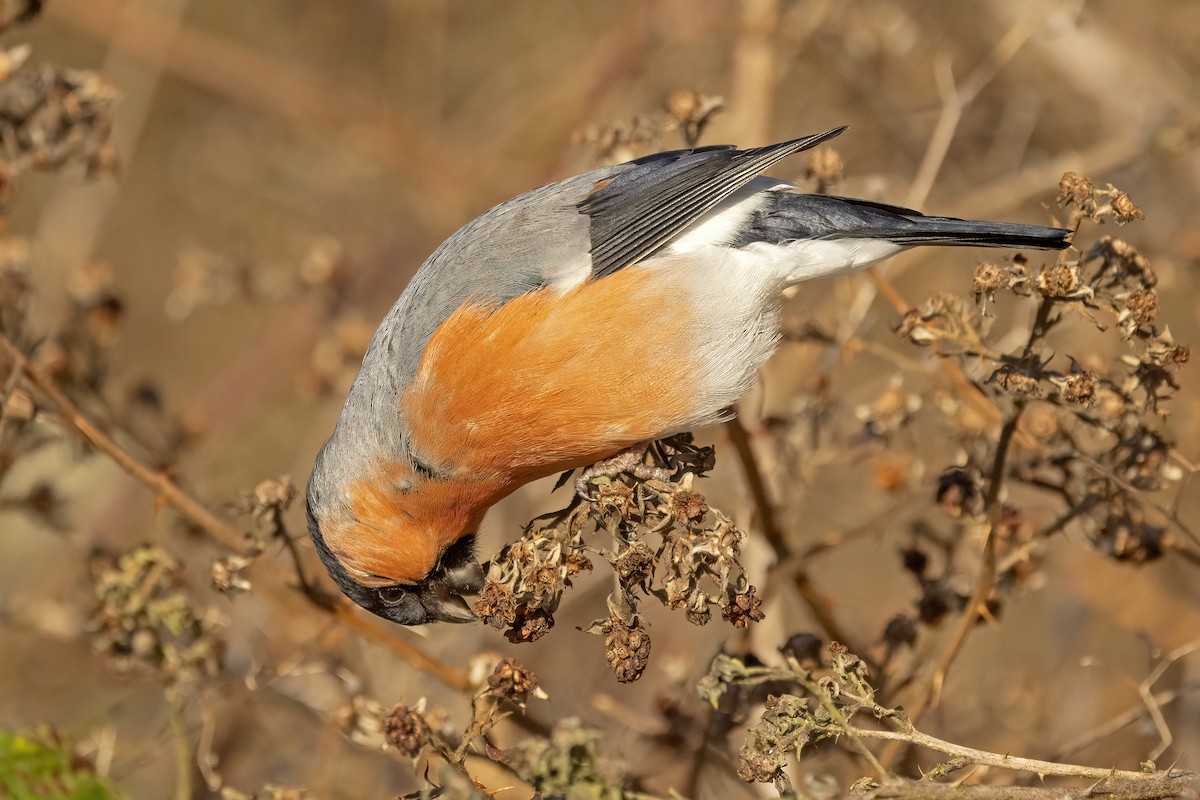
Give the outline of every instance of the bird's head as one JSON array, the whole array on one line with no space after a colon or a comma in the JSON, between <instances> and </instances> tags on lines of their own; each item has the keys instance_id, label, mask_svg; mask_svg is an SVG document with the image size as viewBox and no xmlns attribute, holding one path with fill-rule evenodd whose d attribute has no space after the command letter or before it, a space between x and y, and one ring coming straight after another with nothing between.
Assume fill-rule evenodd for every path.
<instances>
[{"instance_id":1,"label":"bird's head","mask_svg":"<svg viewBox=\"0 0 1200 800\"><path fill-rule=\"evenodd\" d=\"M309 483L306 500L309 531L316 549L331 576L348 597L372 613L402 625L417 625L435 622L468 622L477 619L463 595L478 593L483 584L483 570L474 558L475 531L487 506L474 503L451 481L425 477L403 464L390 463L371 472L371 477L335 483L319 463Z\"/></svg>"}]
</instances>

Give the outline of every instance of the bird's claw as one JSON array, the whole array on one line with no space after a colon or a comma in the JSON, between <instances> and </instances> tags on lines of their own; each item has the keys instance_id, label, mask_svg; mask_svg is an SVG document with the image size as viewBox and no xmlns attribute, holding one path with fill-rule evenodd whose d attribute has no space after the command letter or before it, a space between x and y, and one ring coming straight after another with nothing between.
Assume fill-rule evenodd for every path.
<instances>
[{"instance_id":1,"label":"bird's claw","mask_svg":"<svg viewBox=\"0 0 1200 800\"><path fill-rule=\"evenodd\" d=\"M596 502L589 494L589 483L594 479L600 477L614 478L621 474L629 474L640 480L656 480L666 482L672 478L671 470L644 463L647 447L643 445L627 449L584 469L574 483L576 494L586 502Z\"/></svg>"}]
</instances>

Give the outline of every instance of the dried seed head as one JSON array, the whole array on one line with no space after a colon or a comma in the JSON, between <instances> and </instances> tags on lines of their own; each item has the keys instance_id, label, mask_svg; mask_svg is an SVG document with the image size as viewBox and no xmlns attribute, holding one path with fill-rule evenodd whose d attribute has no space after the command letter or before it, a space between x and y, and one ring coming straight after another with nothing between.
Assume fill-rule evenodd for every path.
<instances>
[{"instance_id":1,"label":"dried seed head","mask_svg":"<svg viewBox=\"0 0 1200 800\"><path fill-rule=\"evenodd\" d=\"M1031 436L1043 441L1048 441L1060 431L1059 414L1055 406L1050 403L1039 403L1030 405L1022 416L1018 424L1018 429Z\"/></svg>"},{"instance_id":2,"label":"dried seed head","mask_svg":"<svg viewBox=\"0 0 1200 800\"><path fill-rule=\"evenodd\" d=\"M1157 320L1159 312L1158 298L1155 290L1143 288L1135 291L1128 297L1126 307L1132 319L1138 327L1151 324Z\"/></svg>"},{"instance_id":3,"label":"dried seed head","mask_svg":"<svg viewBox=\"0 0 1200 800\"><path fill-rule=\"evenodd\" d=\"M1166 528L1152 525L1144 521L1135 521L1124 515L1115 515L1109 517L1096 538L1095 545L1116 560L1137 563L1145 563L1163 557L1167 536Z\"/></svg>"},{"instance_id":4,"label":"dried seed head","mask_svg":"<svg viewBox=\"0 0 1200 800\"><path fill-rule=\"evenodd\" d=\"M900 553L904 569L919 578L923 577L928 567L929 560L927 555L921 550L916 547L909 547L901 550Z\"/></svg>"},{"instance_id":5,"label":"dried seed head","mask_svg":"<svg viewBox=\"0 0 1200 800\"><path fill-rule=\"evenodd\" d=\"M642 585L653 576L656 564L655 552L644 542L640 540L635 540L623 548L612 563L622 584L627 586Z\"/></svg>"},{"instance_id":6,"label":"dried seed head","mask_svg":"<svg viewBox=\"0 0 1200 800\"><path fill-rule=\"evenodd\" d=\"M1082 210L1088 202L1094 200L1095 188L1091 180L1074 172L1067 171L1060 180L1058 200L1059 206L1073 206Z\"/></svg>"},{"instance_id":7,"label":"dried seed head","mask_svg":"<svg viewBox=\"0 0 1200 800\"><path fill-rule=\"evenodd\" d=\"M802 665L812 667L819 665L821 652L823 645L822 639L814 634L805 632L794 634L780 647L780 652L789 657L794 659Z\"/></svg>"},{"instance_id":8,"label":"dried seed head","mask_svg":"<svg viewBox=\"0 0 1200 800\"><path fill-rule=\"evenodd\" d=\"M488 691L497 698L518 704L523 704L530 693L537 689L537 678L528 668L511 658L505 658L497 664L494 670L488 679Z\"/></svg>"},{"instance_id":9,"label":"dried seed head","mask_svg":"<svg viewBox=\"0 0 1200 800\"><path fill-rule=\"evenodd\" d=\"M230 555L214 560L211 570L212 587L228 597L238 593L250 591L252 587L251 583L244 575L244 570L253 563L253 558L236 555Z\"/></svg>"},{"instance_id":10,"label":"dried seed head","mask_svg":"<svg viewBox=\"0 0 1200 800\"><path fill-rule=\"evenodd\" d=\"M286 510L296 494L295 486L287 475L279 478L264 480L257 485L253 492L255 501L261 506L275 508L281 511Z\"/></svg>"},{"instance_id":11,"label":"dried seed head","mask_svg":"<svg viewBox=\"0 0 1200 800\"><path fill-rule=\"evenodd\" d=\"M1087 406L1091 406L1096 400L1097 377L1092 373L1085 371L1071 374L1064 379L1063 397L1071 402Z\"/></svg>"},{"instance_id":12,"label":"dried seed head","mask_svg":"<svg viewBox=\"0 0 1200 800\"><path fill-rule=\"evenodd\" d=\"M1110 263L1115 265L1120 273L1134 278L1140 282L1143 287L1150 288L1156 285L1158 279L1149 264L1148 260L1133 247L1125 241L1109 236L1104 236L1094 247L1092 252L1104 258L1106 265Z\"/></svg>"},{"instance_id":13,"label":"dried seed head","mask_svg":"<svg viewBox=\"0 0 1200 800\"><path fill-rule=\"evenodd\" d=\"M1145 215L1133 202L1126 193L1117 191L1110 201L1114 217L1118 225L1123 225L1136 220L1144 219Z\"/></svg>"},{"instance_id":14,"label":"dried seed head","mask_svg":"<svg viewBox=\"0 0 1200 800\"><path fill-rule=\"evenodd\" d=\"M516 601L510 586L489 582L483 587L474 604L473 609L483 622L495 628L500 629L513 624L516 619Z\"/></svg>"},{"instance_id":15,"label":"dried seed head","mask_svg":"<svg viewBox=\"0 0 1200 800\"><path fill-rule=\"evenodd\" d=\"M1037 379L1020 368L1013 366L1006 366L993 373L992 380L997 383L1008 392L1018 395L1036 395L1039 390L1039 383Z\"/></svg>"},{"instance_id":16,"label":"dried seed head","mask_svg":"<svg viewBox=\"0 0 1200 800\"><path fill-rule=\"evenodd\" d=\"M1044 296L1054 299L1067 299L1073 297L1081 284L1078 265L1074 264L1056 263L1038 276L1038 289Z\"/></svg>"},{"instance_id":17,"label":"dried seed head","mask_svg":"<svg viewBox=\"0 0 1200 800\"><path fill-rule=\"evenodd\" d=\"M740 750L737 771L739 777L746 782L770 782L776 779L786 763L788 755L801 749L811 738L808 707L804 699L791 695L769 695L766 700L762 717L749 731L747 737Z\"/></svg>"},{"instance_id":18,"label":"dried seed head","mask_svg":"<svg viewBox=\"0 0 1200 800\"><path fill-rule=\"evenodd\" d=\"M829 187L837 184L844 175L844 163L840 155L834 148L827 146L821 146L811 152L806 172L807 177L817 182L818 190L823 192Z\"/></svg>"},{"instance_id":19,"label":"dried seed head","mask_svg":"<svg viewBox=\"0 0 1200 800\"><path fill-rule=\"evenodd\" d=\"M685 617L692 625L702 626L706 625L711 621L712 613L707 596L704 592L697 591L692 594L686 605Z\"/></svg>"},{"instance_id":20,"label":"dried seed head","mask_svg":"<svg viewBox=\"0 0 1200 800\"><path fill-rule=\"evenodd\" d=\"M525 609L518 619L518 624L505 633L506 638L512 643L532 642L536 641L548 633L556 623L550 612L544 609Z\"/></svg>"},{"instance_id":21,"label":"dried seed head","mask_svg":"<svg viewBox=\"0 0 1200 800\"><path fill-rule=\"evenodd\" d=\"M881 458L876 460L873 466L873 476L875 485L888 493L897 493L905 490L913 473L914 466L910 457L901 455L890 458Z\"/></svg>"},{"instance_id":22,"label":"dried seed head","mask_svg":"<svg viewBox=\"0 0 1200 800\"><path fill-rule=\"evenodd\" d=\"M582 572L586 571L590 572L593 568L593 564L586 556L579 552L570 552L566 559L566 574L568 578Z\"/></svg>"},{"instance_id":23,"label":"dried seed head","mask_svg":"<svg viewBox=\"0 0 1200 800\"><path fill-rule=\"evenodd\" d=\"M948 592L938 583L932 582L923 586L923 593L917 605L918 614L920 621L928 625L936 624L949 612L951 607L947 598Z\"/></svg>"},{"instance_id":24,"label":"dried seed head","mask_svg":"<svg viewBox=\"0 0 1200 800\"><path fill-rule=\"evenodd\" d=\"M626 484L619 480L604 480L594 483L596 502L601 510L614 512L623 519L628 518L631 513L637 510L637 502L633 487Z\"/></svg>"},{"instance_id":25,"label":"dried seed head","mask_svg":"<svg viewBox=\"0 0 1200 800\"><path fill-rule=\"evenodd\" d=\"M1008 284L1009 276L1007 272L997 265L989 262L982 262L976 268L972 282L973 292L978 295L987 292L1006 287Z\"/></svg>"},{"instance_id":26,"label":"dried seed head","mask_svg":"<svg viewBox=\"0 0 1200 800\"><path fill-rule=\"evenodd\" d=\"M414 710L402 704L397 704L383 720L384 733L387 743L409 757L416 758L424 747L429 743L430 737L429 727L424 718Z\"/></svg>"},{"instance_id":27,"label":"dried seed head","mask_svg":"<svg viewBox=\"0 0 1200 800\"><path fill-rule=\"evenodd\" d=\"M631 626L619 619L610 617L604 621L601 630L605 637L605 655L618 680L624 683L638 680L647 666L651 648L650 637L639 619Z\"/></svg>"},{"instance_id":28,"label":"dried seed head","mask_svg":"<svg viewBox=\"0 0 1200 800\"><path fill-rule=\"evenodd\" d=\"M716 114L723 110L725 103L724 98L717 96L708 96L693 90L682 89L671 92L666 99L665 104L666 109L679 127L689 146L695 144L700 138L705 128Z\"/></svg>"},{"instance_id":29,"label":"dried seed head","mask_svg":"<svg viewBox=\"0 0 1200 800\"><path fill-rule=\"evenodd\" d=\"M958 518L966 514L974 514L979 510L982 494L977 474L972 469L960 467L949 467L939 476L936 497L939 506L951 517Z\"/></svg>"},{"instance_id":30,"label":"dried seed head","mask_svg":"<svg viewBox=\"0 0 1200 800\"><path fill-rule=\"evenodd\" d=\"M183 570L179 562L163 549L155 546L140 546L114 559L102 557L94 562L96 596L99 602L90 626L95 647L110 657L122 670L141 665L152 667L161 681L170 685L206 679L218 674L224 654L224 642L219 638L220 618L213 611L197 609L182 586Z\"/></svg>"},{"instance_id":31,"label":"dried seed head","mask_svg":"<svg viewBox=\"0 0 1200 800\"><path fill-rule=\"evenodd\" d=\"M708 513L709 508L703 495L680 488L671 495L671 506L674 518L680 525L693 525L700 524Z\"/></svg>"},{"instance_id":32,"label":"dried seed head","mask_svg":"<svg viewBox=\"0 0 1200 800\"><path fill-rule=\"evenodd\" d=\"M761 599L757 596L755 587L751 585L747 587L745 591L733 594L728 604L722 609L722 618L739 629L747 626L749 622L758 622L765 618L765 614L761 609Z\"/></svg>"},{"instance_id":33,"label":"dried seed head","mask_svg":"<svg viewBox=\"0 0 1200 800\"><path fill-rule=\"evenodd\" d=\"M883 642L890 647L913 646L916 642L918 633L915 622L908 615L900 614L893 617L887 624L882 635Z\"/></svg>"}]
</instances>

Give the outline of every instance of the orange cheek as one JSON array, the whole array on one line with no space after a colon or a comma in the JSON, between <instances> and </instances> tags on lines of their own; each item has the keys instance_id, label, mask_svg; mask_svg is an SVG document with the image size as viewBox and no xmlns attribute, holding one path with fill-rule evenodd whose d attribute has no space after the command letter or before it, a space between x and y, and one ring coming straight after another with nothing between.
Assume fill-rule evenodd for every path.
<instances>
[{"instance_id":1,"label":"orange cheek","mask_svg":"<svg viewBox=\"0 0 1200 800\"><path fill-rule=\"evenodd\" d=\"M420 581L428 575L445 549L463 536L476 531L488 507L498 499L496 486L487 482L461 482L418 479L415 489L405 492L396 491L398 473L409 467L392 463L383 468L384 477L356 481L349 486L351 520L331 525L325 533L327 544L358 581L369 587Z\"/></svg>"}]
</instances>

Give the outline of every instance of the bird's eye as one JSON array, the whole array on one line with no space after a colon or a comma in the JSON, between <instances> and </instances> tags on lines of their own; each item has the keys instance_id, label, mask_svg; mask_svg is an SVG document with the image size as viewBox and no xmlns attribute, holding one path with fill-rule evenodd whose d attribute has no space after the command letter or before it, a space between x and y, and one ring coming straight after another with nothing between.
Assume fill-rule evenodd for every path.
<instances>
[{"instance_id":1,"label":"bird's eye","mask_svg":"<svg viewBox=\"0 0 1200 800\"><path fill-rule=\"evenodd\" d=\"M408 591L403 587L395 586L393 587L387 587L379 590L378 595L380 599L385 605L392 606L398 605L404 598Z\"/></svg>"}]
</instances>

